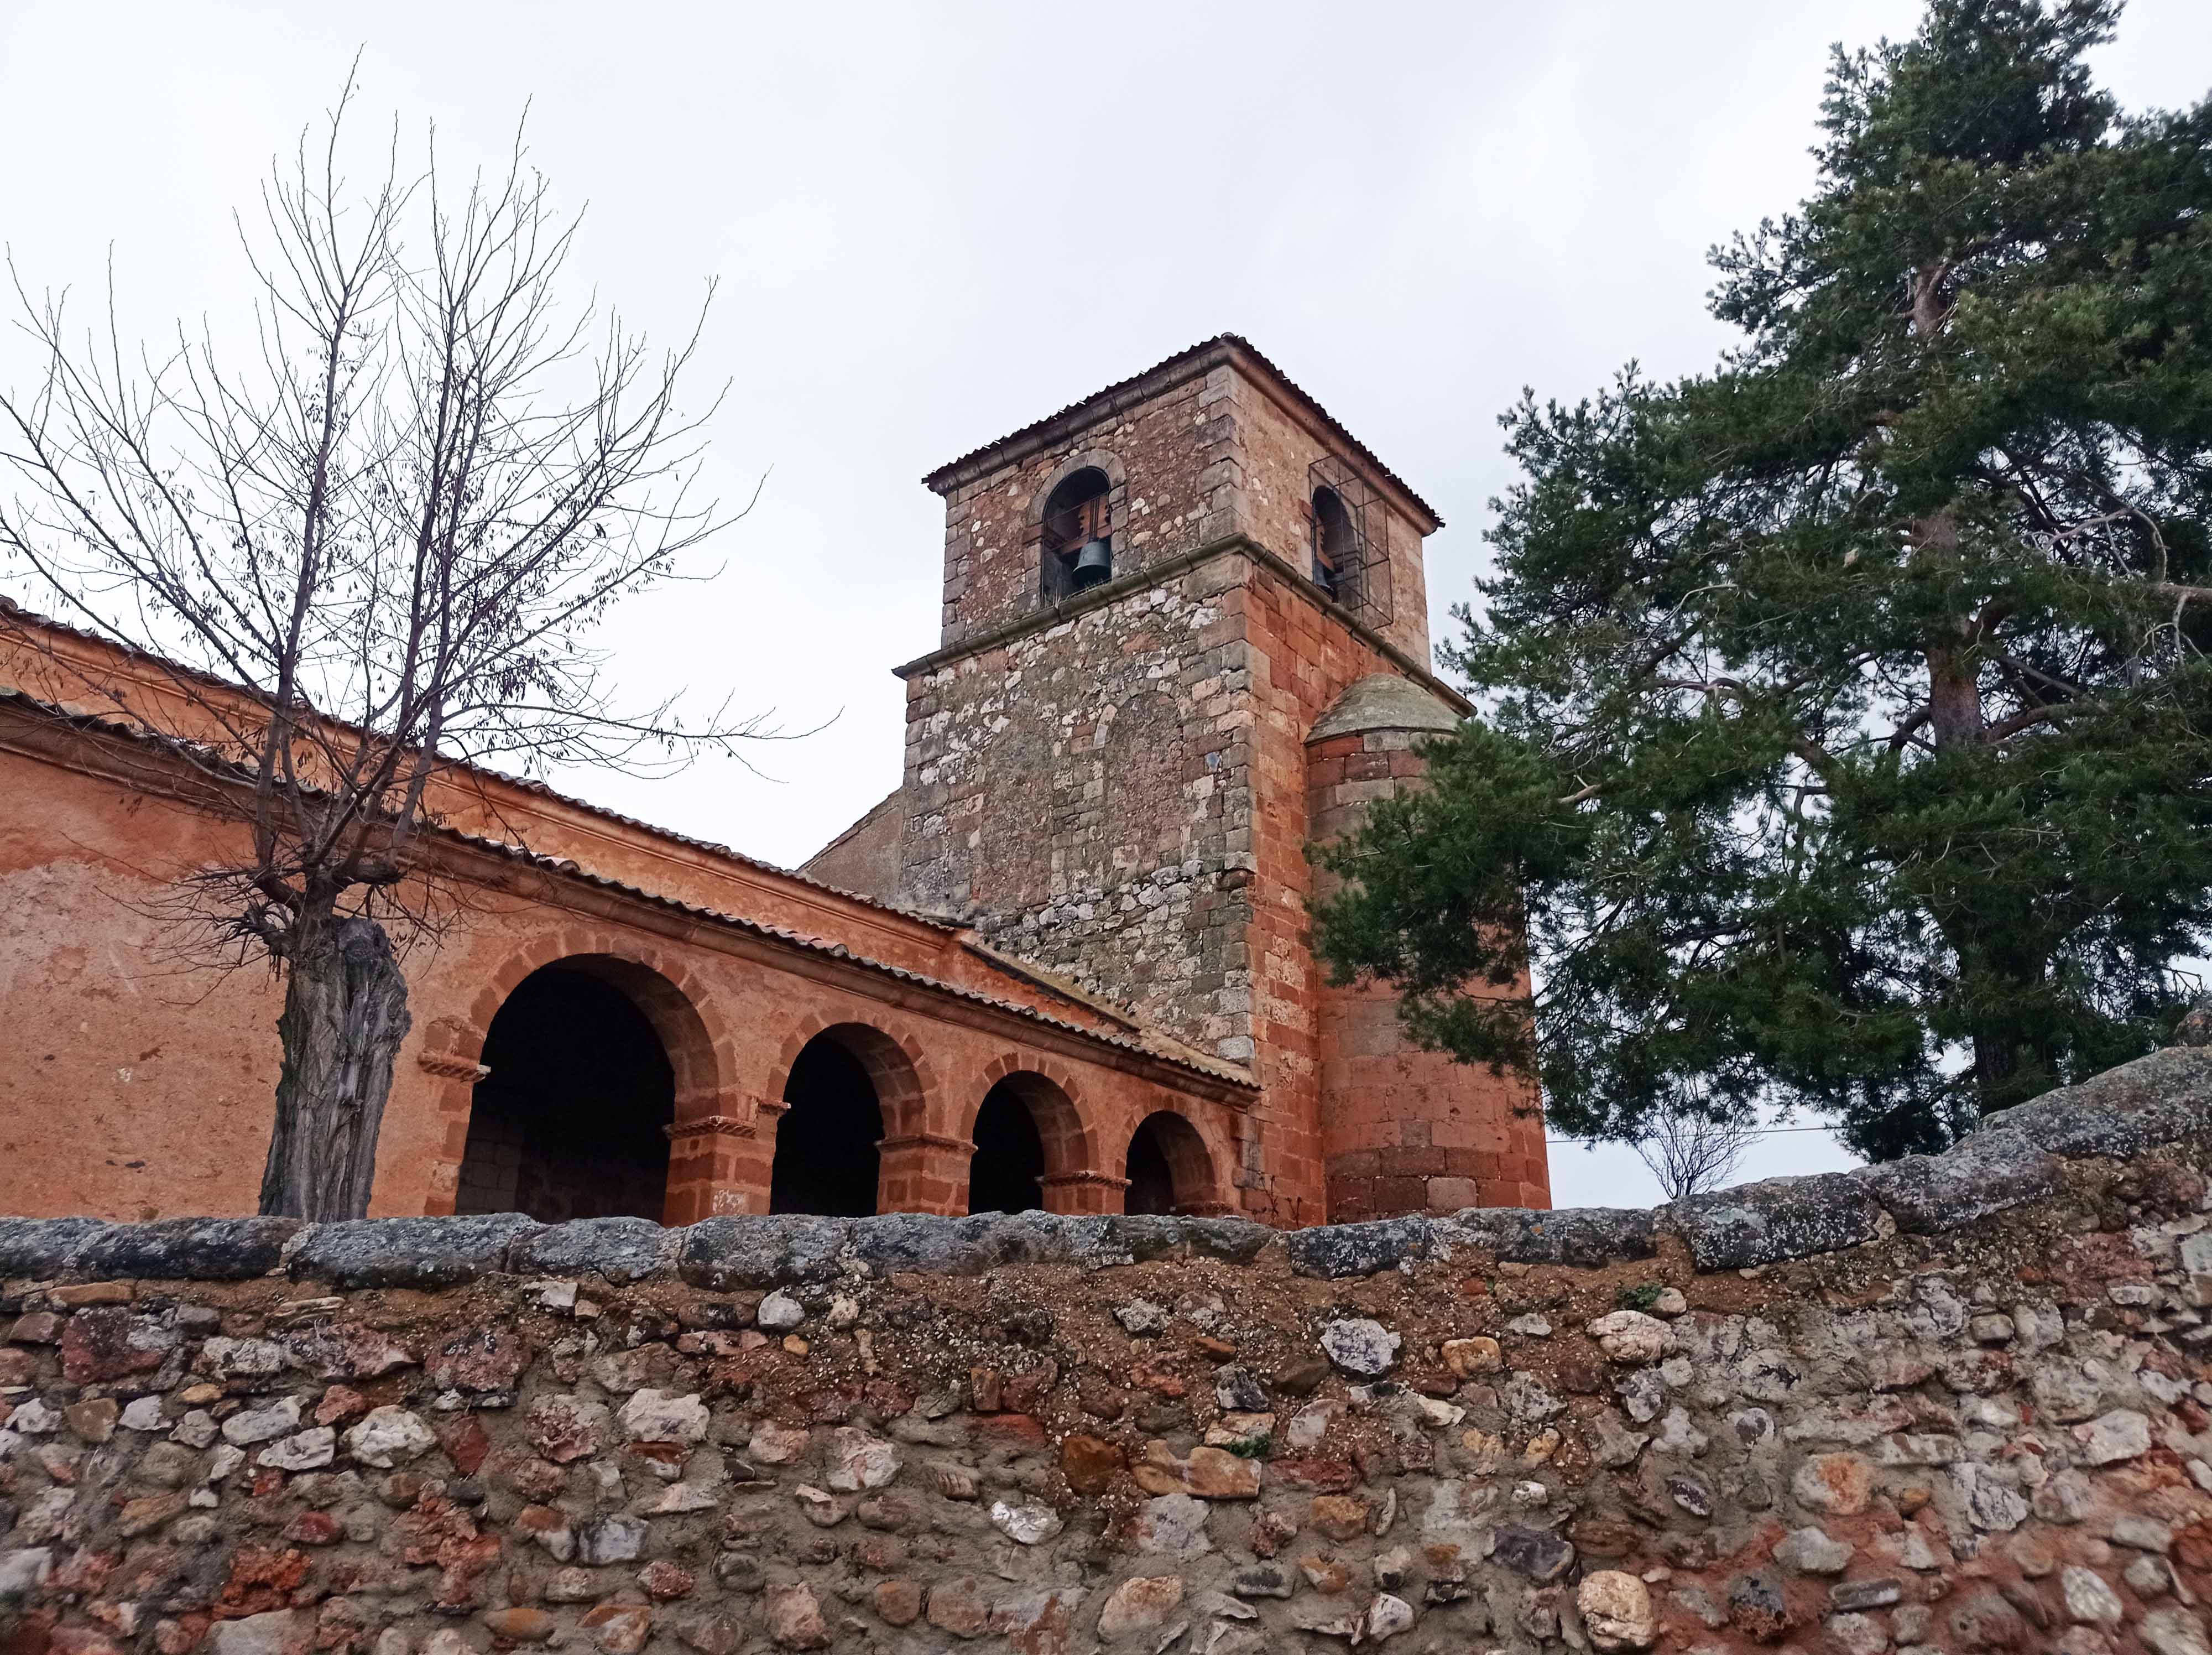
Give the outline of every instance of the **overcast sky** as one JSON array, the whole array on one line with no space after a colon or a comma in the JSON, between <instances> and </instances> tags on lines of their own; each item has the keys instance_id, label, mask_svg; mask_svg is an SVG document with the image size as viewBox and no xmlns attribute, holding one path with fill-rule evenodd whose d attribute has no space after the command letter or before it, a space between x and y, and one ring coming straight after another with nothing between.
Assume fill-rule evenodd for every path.
<instances>
[{"instance_id":1,"label":"overcast sky","mask_svg":"<svg viewBox=\"0 0 2212 1655\"><path fill-rule=\"evenodd\" d=\"M1920 9L1908 0L1553 0L1553 3L787 6L379 2L371 7L0 3L0 234L28 284L97 287L112 250L126 324L158 337L176 317L234 315L246 301L230 215L335 94L358 50L362 125L436 124L448 168L500 158L526 104L529 151L565 204L587 210L574 273L659 338L687 328L708 277L721 281L693 383L699 402L731 383L712 429L711 481L730 499L766 478L757 509L720 541L716 579L636 602L609 630L620 675L644 697L678 686L823 732L758 756L766 779L720 762L658 782L572 778L595 801L782 863L800 861L897 782L903 699L889 668L937 643L942 508L916 479L937 465L1208 335L1249 336L1443 512L1428 557L1436 631L1482 565L1486 502L1508 481L1494 419L1526 384L1562 399L1584 395L1631 356L1661 377L1705 366L1729 336L1704 313L1706 247L1802 196L1828 44L1910 33ZM2099 70L2126 106L2189 104L2212 88L2212 3L2135 0ZM1651 1186L1626 1151L1553 1149L1559 1201L1647 1201ZM1799 1170L1841 1160L1823 1136L1765 1139L1748 1171ZM21 351L0 344L0 371L21 383Z\"/></svg>"}]
</instances>

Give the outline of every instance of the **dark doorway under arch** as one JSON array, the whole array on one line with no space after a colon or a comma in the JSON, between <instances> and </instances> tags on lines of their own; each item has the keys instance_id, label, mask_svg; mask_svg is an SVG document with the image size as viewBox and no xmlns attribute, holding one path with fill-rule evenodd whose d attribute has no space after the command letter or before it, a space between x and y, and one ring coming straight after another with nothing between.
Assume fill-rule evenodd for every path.
<instances>
[{"instance_id":1,"label":"dark doorway under arch","mask_svg":"<svg viewBox=\"0 0 2212 1655\"><path fill-rule=\"evenodd\" d=\"M671 1148L665 1129L673 1118L674 1086L671 1059L653 1025L623 989L588 971L554 964L534 972L514 989L491 1022L480 1059L490 1073L476 1084L456 1196L458 1214L520 1212L545 1222L611 1215L662 1218Z\"/></svg>"},{"instance_id":2,"label":"dark doorway under arch","mask_svg":"<svg viewBox=\"0 0 2212 1655\"><path fill-rule=\"evenodd\" d=\"M878 1210L879 1159L878 1145L884 1134L883 1115L876 1088L866 1068L833 1033L815 1036L794 1062L783 1094L787 1107L778 1125L771 1175L769 1212L851 1217L872 1216Z\"/></svg>"},{"instance_id":3,"label":"dark doorway under arch","mask_svg":"<svg viewBox=\"0 0 2212 1655\"><path fill-rule=\"evenodd\" d=\"M1132 1136L1123 1172L1128 1182L1124 1196L1124 1210L1127 1214L1163 1215L1189 1211L1209 1200L1212 1185L1212 1159L1195 1128L1181 1117L1167 1110L1147 1116Z\"/></svg>"},{"instance_id":4,"label":"dark doorway under arch","mask_svg":"<svg viewBox=\"0 0 2212 1655\"><path fill-rule=\"evenodd\" d=\"M1042 1181L1046 1170L1045 1151L1039 1126L1017 1081L1006 1079L994 1086L979 1109L973 1133L975 1147L969 1177L970 1213L1014 1213L1043 1208Z\"/></svg>"}]
</instances>

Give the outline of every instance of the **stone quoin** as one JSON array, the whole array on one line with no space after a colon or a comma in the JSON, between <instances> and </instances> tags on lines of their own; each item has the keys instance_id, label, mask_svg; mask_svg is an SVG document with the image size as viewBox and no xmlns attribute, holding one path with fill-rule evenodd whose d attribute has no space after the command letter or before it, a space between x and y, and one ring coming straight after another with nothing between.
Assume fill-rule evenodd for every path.
<instances>
[{"instance_id":1,"label":"stone quoin","mask_svg":"<svg viewBox=\"0 0 2212 1655\"><path fill-rule=\"evenodd\" d=\"M406 956L412 1022L386 1110L370 1212L383 1216L520 1213L537 1220L636 1217L678 1226L733 1214L1016 1212L1248 1218L1273 1226L1549 1203L1540 1108L1531 1086L1413 1049L1385 990L1331 986L1310 943L1311 848L1353 827L1368 802L1419 782L1421 742L1453 727L1467 706L1430 672L1422 541L1439 520L1407 485L1250 344L1224 335L946 465L926 480L947 506L939 644L907 666L906 772L890 796L796 873L478 770L442 778L418 872L459 899L450 925ZM195 700L227 693L11 608L0 618L0 1212L137 1220L252 1210L274 1109L278 990L266 973L188 970L174 958L161 915L179 875L221 858L242 833L177 745L196 738Z\"/></svg>"}]
</instances>

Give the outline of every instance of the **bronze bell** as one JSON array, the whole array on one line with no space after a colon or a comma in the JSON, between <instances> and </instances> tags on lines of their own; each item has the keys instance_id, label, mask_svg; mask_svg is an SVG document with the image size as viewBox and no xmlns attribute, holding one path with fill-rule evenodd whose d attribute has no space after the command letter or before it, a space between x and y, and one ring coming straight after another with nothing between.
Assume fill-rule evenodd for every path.
<instances>
[{"instance_id":1,"label":"bronze bell","mask_svg":"<svg viewBox=\"0 0 2212 1655\"><path fill-rule=\"evenodd\" d=\"M1073 588L1079 591L1103 583L1112 577L1110 543L1103 538L1091 539L1082 546L1076 559L1073 574Z\"/></svg>"}]
</instances>

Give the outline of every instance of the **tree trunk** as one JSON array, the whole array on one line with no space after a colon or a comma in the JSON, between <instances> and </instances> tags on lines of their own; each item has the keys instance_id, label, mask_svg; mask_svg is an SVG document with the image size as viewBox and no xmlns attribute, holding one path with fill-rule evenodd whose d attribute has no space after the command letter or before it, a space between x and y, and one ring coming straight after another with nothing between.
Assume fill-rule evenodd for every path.
<instances>
[{"instance_id":1,"label":"tree trunk","mask_svg":"<svg viewBox=\"0 0 2212 1655\"><path fill-rule=\"evenodd\" d=\"M274 1127L260 1198L261 1213L325 1220L366 1215L380 1127L398 1049L411 1025L405 982L382 928L371 919L324 913L301 917L283 942L286 999L277 1025L283 1050Z\"/></svg>"}]
</instances>

